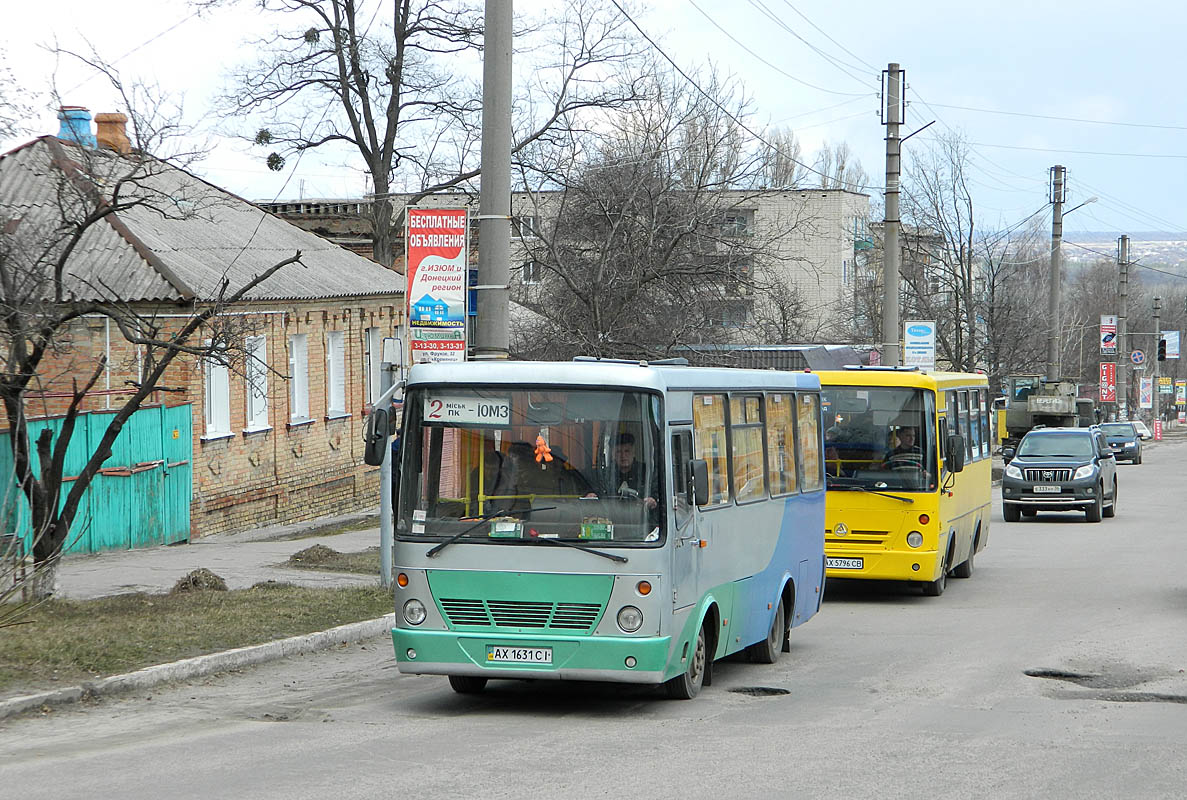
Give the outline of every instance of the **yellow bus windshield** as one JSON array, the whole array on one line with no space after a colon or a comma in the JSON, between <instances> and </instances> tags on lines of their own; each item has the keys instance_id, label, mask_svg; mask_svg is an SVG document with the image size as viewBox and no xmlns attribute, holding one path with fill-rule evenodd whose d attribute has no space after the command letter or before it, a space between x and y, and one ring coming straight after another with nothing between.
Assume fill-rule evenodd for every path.
<instances>
[{"instance_id":1,"label":"yellow bus windshield","mask_svg":"<svg viewBox=\"0 0 1187 800\"><path fill-rule=\"evenodd\" d=\"M829 490L883 490L931 492L937 489L938 459L936 441L935 402L933 393L917 388L866 386L824 386L822 393L826 429L824 437L827 484Z\"/></svg>"}]
</instances>

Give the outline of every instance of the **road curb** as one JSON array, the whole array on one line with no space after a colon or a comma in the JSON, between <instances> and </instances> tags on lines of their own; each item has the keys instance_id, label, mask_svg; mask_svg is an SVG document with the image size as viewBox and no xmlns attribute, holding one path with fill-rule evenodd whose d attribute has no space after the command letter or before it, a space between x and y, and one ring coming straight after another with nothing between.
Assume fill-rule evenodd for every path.
<instances>
[{"instance_id":1,"label":"road curb","mask_svg":"<svg viewBox=\"0 0 1187 800\"><path fill-rule=\"evenodd\" d=\"M326 649L335 645L353 643L389 632L394 624L394 614L379 618L348 624L317 632L153 666L129 673L111 676L79 685L0 701L0 720L46 706L57 706L76 702L89 697L104 696L126 691L148 688L170 681L189 679Z\"/></svg>"}]
</instances>

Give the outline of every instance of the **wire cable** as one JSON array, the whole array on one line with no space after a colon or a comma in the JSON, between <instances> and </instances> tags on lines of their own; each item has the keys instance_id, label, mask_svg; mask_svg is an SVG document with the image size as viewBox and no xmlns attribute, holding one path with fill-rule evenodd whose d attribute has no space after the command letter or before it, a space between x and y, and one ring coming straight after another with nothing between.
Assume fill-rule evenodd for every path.
<instances>
[{"instance_id":1,"label":"wire cable","mask_svg":"<svg viewBox=\"0 0 1187 800\"><path fill-rule=\"evenodd\" d=\"M772 63L756 53L730 33L718 23L693 0L687 1L715 27L735 44L760 62L787 78L815 90L835 95L856 97L869 96L828 89L808 82L792 74Z\"/></svg>"},{"instance_id":2,"label":"wire cable","mask_svg":"<svg viewBox=\"0 0 1187 800\"><path fill-rule=\"evenodd\" d=\"M750 4L778 26L823 58L839 70L860 83L867 83L868 80L854 75L853 71L861 72L860 68L846 63L826 53L821 49L815 46L785 23L780 17L768 8L759 0L749 0Z\"/></svg>"},{"instance_id":3,"label":"wire cable","mask_svg":"<svg viewBox=\"0 0 1187 800\"><path fill-rule=\"evenodd\" d=\"M823 35L827 39L843 51L874 72L878 72L878 68L865 61L859 56L846 48L839 42L834 39L827 33L801 12L788 0L783 0L784 4L790 8L813 28Z\"/></svg>"},{"instance_id":4,"label":"wire cable","mask_svg":"<svg viewBox=\"0 0 1187 800\"><path fill-rule=\"evenodd\" d=\"M993 109L989 109L938 103L932 103L937 107L982 113L1080 123L1089 124L1163 130L1187 130L1187 126L1147 123L1135 123L1049 115Z\"/></svg>"},{"instance_id":5,"label":"wire cable","mask_svg":"<svg viewBox=\"0 0 1187 800\"><path fill-rule=\"evenodd\" d=\"M626 11L618 0L609 0L622 15L651 46L663 58L696 90L743 130L788 160L819 176L833 180L833 176L827 175L784 152L769 142L736 117L715 98L706 91L681 68L642 28ZM838 182L846 188L853 187L852 191L862 192L870 188L877 188L881 191L880 187L862 186L839 178Z\"/></svg>"}]
</instances>

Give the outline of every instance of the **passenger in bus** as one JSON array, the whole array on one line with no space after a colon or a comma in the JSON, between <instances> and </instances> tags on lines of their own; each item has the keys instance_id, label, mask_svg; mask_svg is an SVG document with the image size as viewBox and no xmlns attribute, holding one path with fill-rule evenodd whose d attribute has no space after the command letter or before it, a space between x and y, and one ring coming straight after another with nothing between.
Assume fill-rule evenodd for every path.
<instances>
[{"instance_id":1,"label":"passenger in bus","mask_svg":"<svg viewBox=\"0 0 1187 800\"><path fill-rule=\"evenodd\" d=\"M658 474L652 469L651 481L645 486L645 467L635 459L635 439L632 433L622 433L617 437L614 449L614 468L609 494L638 497L650 511L658 506L656 498L659 494L658 483Z\"/></svg>"}]
</instances>

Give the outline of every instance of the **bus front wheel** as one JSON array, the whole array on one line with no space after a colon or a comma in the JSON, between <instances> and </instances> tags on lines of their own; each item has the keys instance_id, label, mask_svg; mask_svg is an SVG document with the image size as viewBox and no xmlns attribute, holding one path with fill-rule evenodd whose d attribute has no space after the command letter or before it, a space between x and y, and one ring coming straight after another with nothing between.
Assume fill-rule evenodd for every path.
<instances>
[{"instance_id":1,"label":"bus front wheel","mask_svg":"<svg viewBox=\"0 0 1187 800\"><path fill-rule=\"evenodd\" d=\"M680 675L669 680L666 684L667 692L670 698L686 700L696 697L703 685L708 661L708 639L703 623L699 630L691 652L688 657L686 670Z\"/></svg>"},{"instance_id":2,"label":"bus front wheel","mask_svg":"<svg viewBox=\"0 0 1187 800\"><path fill-rule=\"evenodd\" d=\"M756 643L748 646L747 652L752 662L765 664L772 664L777 661L782 650L783 641L787 634L786 611L783 600L781 599L775 612L771 627L765 640Z\"/></svg>"},{"instance_id":3,"label":"bus front wheel","mask_svg":"<svg viewBox=\"0 0 1187 800\"><path fill-rule=\"evenodd\" d=\"M939 577L935 580L923 584L923 594L926 596L937 597L942 595L946 587L947 580L949 569L949 557L946 555L942 564Z\"/></svg>"},{"instance_id":4,"label":"bus front wheel","mask_svg":"<svg viewBox=\"0 0 1187 800\"><path fill-rule=\"evenodd\" d=\"M488 678L464 675L450 675L448 678L451 688L456 692L460 694L476 694L482 692L487 683Z\"/></svg>"}]
</instances>

